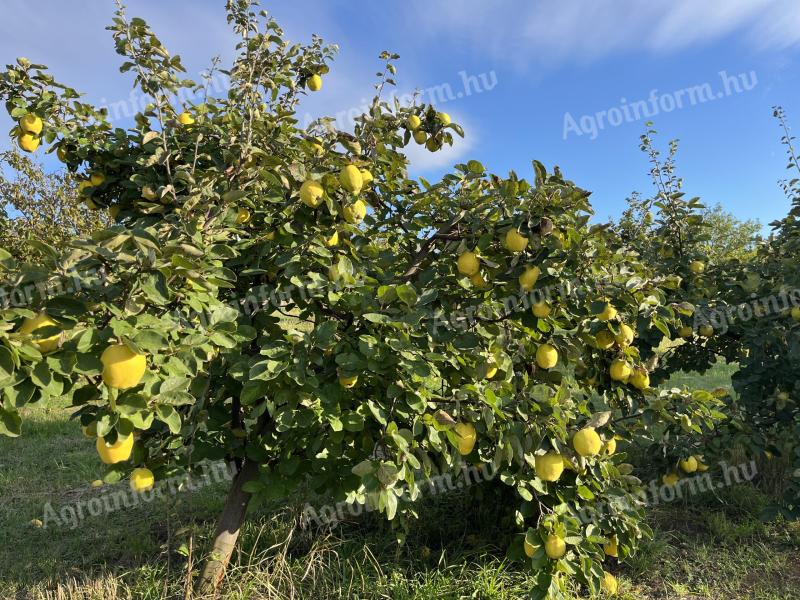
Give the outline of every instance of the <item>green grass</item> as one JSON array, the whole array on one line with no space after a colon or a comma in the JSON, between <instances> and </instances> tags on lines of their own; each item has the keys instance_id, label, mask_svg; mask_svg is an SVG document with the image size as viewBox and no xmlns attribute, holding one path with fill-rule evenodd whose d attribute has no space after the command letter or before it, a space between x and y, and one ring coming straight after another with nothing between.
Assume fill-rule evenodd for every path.
<instances>
[{"instance_id":1,"label":"green grass","mask_svg":"<svg viewBox=\"0 0 800 600\"><path fill-rule=\"evenodd\" d=\"M67 421L67 408L27 409L23 437L0 441L0 599L149 600L183 598L187 558L177 550L192 539L192 547L208 536L225 492L220 486L83 521L78 529L54 526L38 527L30 521L43 518L43 507L48 501L56 509L103 493L89 484L103 474L91 441L81 436L76 423ZM426 500L404 547L396 546L390 526L372 514L326 532L298 527L299 506L274 504L256 508L243 531L240 547L228 575L224 597L239 600L298 598L443 599L478 598L505 599L524 598L533 584L533 574L503 558L508 528L499 525L492 501L479 510L467 495L451 494ZM733 487L714 495L655 507L649 517L656 534L633 559L611 568L621 576L623 600L657 600L742 599L787 600L800 598L800 572L796 558L800 549L800 523L760 523L757 516L770 499L754 487ZM729 384L729 368L721 365L703 377L677 378L669 384L708 388Z\"/></svg>"}]
</instances>

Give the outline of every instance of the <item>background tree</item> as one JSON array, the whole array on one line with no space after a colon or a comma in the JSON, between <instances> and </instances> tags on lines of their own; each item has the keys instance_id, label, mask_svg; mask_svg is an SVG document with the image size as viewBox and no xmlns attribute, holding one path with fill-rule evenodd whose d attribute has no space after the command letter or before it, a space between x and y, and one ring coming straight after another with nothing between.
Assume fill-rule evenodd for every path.
<instances>
[{"instance_id":1,"label":"background tree","mask_svg":"<svg viewBox=\"0 0 800 600\"><path fill-rule=\"evenodd\" d=\"M107 215L88 209L78 192L78 183L73 175L66 171L46 172L41 164L15 150L0 154L0 194L3 204L0 208L0 246L8 250L18 261L31 261L41 256L41 250L36 248L36 241L58 248L74 238L87 235L108 223Z\"/></svg>"}]
</instances>

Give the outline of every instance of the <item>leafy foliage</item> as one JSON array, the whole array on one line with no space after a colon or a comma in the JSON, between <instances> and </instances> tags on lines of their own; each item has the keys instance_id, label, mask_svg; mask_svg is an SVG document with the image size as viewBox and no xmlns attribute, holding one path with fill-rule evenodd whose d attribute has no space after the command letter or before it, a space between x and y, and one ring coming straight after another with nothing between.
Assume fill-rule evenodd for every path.
<instances>
[{"instance_id":1,"label":"leafy foliage","mask_svg":"<svg viewBox=\"0 0 800 600\"><path fill-rule=\"evenodd\" d=\"M173 105L181 90L202 91L141 19L129 19L120 7L111 29L125 71L153 101L129 129L113 128L103 111L77 101L78 93L53 81L44 68L21 59L0 75L0 94L15 119L33 113L45 121L43 140L63 155L70 172L90 184L82 189L88 206L113 212L113 225L48 251L35 267L4 253L0 265L5 284L30 287L31 306L4 309L0 329L3 396L0 433L20 434L19 408L55 397L71 398L77 420L110 443L136 435L132 460L109 466L108 481L124 478L134 466L148 466L159 479L207 460L223 458L258 467L246 490L261 498L279 496L304 482L335 499L368 504L395 522L399 540L426 478L472 463L491 466L516 494L518 535L509 553L539 569L536 597L562 598L570 576L596 592L603 577L604 544L617 539L622 556L631 554L648 531L642 524L641 483L622 452L578 453L571 439L576 431L594 427L606 444L616 438L659 444L665 464L678 459L691 436L710 431L721 418L722 399L708 392L656 394L646 379L656 349L678 326L688 309L669 300L677 280L644 263L608 227L590 225L589 193L535 160L532 179L491 174L476 160L461 164L436 183L411 179L403 149L414 141L435 152L464 131L434 107L383 100L382 91L394 82L396 55L386 53L377 96L351 132L337 131L326 118L300 130L294 113L313 76L325 74L336 49L315 38L307 47L288 43L276 22L244 0L229 3L229 22L240 37L227 95L190 106ZM116 343L147 362L143 378L133 387L112 387L100 355ZM690 255L682 221L698 205L671 191L662 227L679 229L675 269ZM554 482L538 477L535 458L549 451L562 455L568 469ZM541 544L550 534L563 538L569 551L561 558L549 558ZM43 311L53 322L30 332L23 321ZM45 293L65 277L74 282L68 293ZM611 376L613 365L631 370L628 376ZM521 285L535 265L539 280ZM461 262L466 252L475 252L476 265ZM600 332L615 341L600 348ZM693 236L701 224L688 216ZM475 443L465 443L465 432L474 431Z\"/></svg>"}]
</instances>

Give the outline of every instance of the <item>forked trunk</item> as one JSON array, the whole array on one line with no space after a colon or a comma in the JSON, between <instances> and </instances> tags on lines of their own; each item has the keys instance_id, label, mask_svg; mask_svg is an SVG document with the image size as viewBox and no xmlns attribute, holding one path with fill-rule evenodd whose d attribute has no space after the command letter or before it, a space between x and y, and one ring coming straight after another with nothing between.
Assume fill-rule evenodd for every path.
<instances>
[{"instance_id":1,"label":"forked trunk","mask_svg":"<svg viewBox=\"0 0 800 600\"><path fill-rule=\"evenodd\" d=\"M252 495L242 489L244 484L258 477L258 464L250 461L245 461L243 468L236 476L227 497L225 505L220 516L213 540L213 545L208 555L200 577L195 586L196 598L215 598L225 575L226 569L236 545L240 530L245 518L248 505Z\"/></svg>"}]
</instances>

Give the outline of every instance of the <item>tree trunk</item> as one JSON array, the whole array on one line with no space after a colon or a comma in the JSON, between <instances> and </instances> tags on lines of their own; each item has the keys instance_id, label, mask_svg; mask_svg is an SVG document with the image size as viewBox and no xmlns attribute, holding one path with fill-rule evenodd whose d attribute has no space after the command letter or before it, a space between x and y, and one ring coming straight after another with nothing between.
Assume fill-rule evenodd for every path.
<instances>
[{"instance_id":1,"label":"tree trunk","mask_svg":"<svg viewBox=\"0 0 800 600\"><path fill-rule=\"evenodd\" d=\"M235 547L245 517L251 494L243 490L244 484L257 478L259 470L257 462L245 461L243 468L236 476L227 497L225 505L220 515L214 536L212 549L206 560L201 576L196 585L196 594L198 598L215 598L225 574L226 569Z\"/></svg>"}]
</instances>

